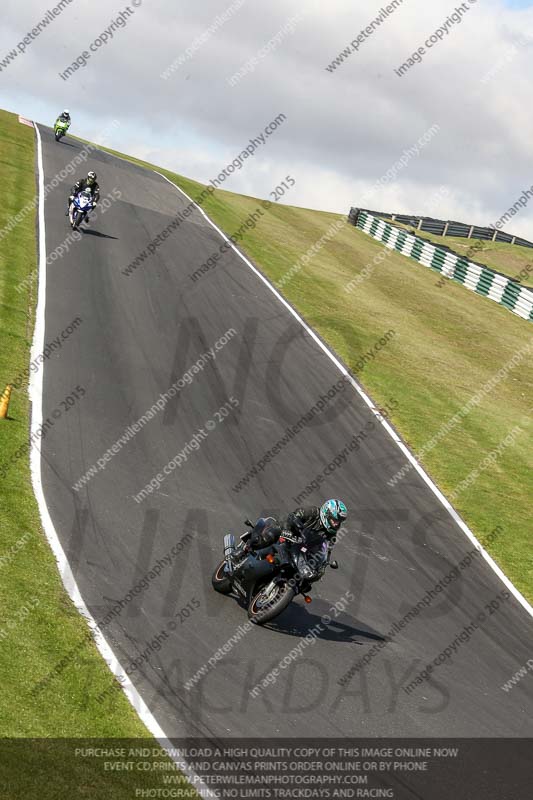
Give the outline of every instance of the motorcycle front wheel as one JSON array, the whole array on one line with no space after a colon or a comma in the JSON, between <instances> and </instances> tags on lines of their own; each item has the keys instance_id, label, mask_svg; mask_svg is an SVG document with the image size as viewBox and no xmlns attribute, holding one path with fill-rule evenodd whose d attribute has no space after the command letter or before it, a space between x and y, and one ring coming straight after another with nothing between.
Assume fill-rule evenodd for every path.
<instances>
[{"instance_id":1,"label":"motorcycle front wheel","mask_svg":"<svg viewBox=\"0 0 533 800\"><path fill-rule=\"evenodd\" d=\"M295 590L284 582L276 584L274 590L269 592L266 591L266 586L259 590L252 598L248 610L248 617L254 623L260 625L272 620L280 614L291 603L295 596Z\"/></svg>"},{"instance_id":2,"label":"motorcycle front wheel","mask_svg":"<svg viewBox=\"0 0 533 800\"><path fill-rule=\"evenodd\" d=\"M83 220L84 216L82 212L76 210L73 212L72 219L72 229L76 231Z\"/></svg>"}]
</instances>

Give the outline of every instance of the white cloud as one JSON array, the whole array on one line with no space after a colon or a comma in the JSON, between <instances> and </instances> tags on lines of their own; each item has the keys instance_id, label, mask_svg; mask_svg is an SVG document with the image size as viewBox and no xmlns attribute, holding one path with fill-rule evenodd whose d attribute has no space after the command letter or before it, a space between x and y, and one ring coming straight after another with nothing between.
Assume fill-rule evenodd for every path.
<instances>
[{"instance_id":1,"label":"white cloud","mask_svg":"<svg viewBox=\"0 0 533 800\"><path fill-rule=\"evenodd\" d=\"M406 0L334 73L325 68L387 4L380 0L357 7L351 0L271 0L265 4L248 2L165 81L159 75L233 2L224 0L177 4L171 0L146 0L122 30L66 83L57 77L110 23L124 6L97 0L87 5L76 1L0 75L5 105L15 111L49 121L66 104L73 112L75 129L89 138L116 116L123 123L111 145L200 180L215 176L277 113L286 113L288 122L224 185L231 190L266 196L278 180L291 173L298 182L286 202L345 213L434 122L442 131L398 177L396 182L383 188L370 204L377 209L441 215L485 225L499 218L533 182L532 143L533 112L529 92L531 45L520 46L512 59L507 57L513 41L533 31L533 10L510 11L501 0L485 0L472 6L462 21L400 79L394 72L459 6L458 0ZM29 0L22 4L9 0L3 4L4 23L0 35L0 61L43 15L43 3ZM298 26L233 89L226 81L274 35L291 16L305 14ZM533 240L533 202L508 224L509 230ZM452 191L436 210L427 201L443 183ZM500 63L490 80L481 80Z\"/></svg>"}]
</instances>

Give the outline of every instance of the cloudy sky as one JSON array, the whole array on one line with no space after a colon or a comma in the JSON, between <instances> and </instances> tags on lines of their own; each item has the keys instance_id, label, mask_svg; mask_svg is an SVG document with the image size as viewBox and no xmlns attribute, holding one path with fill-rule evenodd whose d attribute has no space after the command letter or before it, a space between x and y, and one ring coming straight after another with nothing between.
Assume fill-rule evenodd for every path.
<instances>
[{"instance_id":1,"label":"cloudy sky","mask_svg":"<svg viewBox=\"0 0 533 800\"><path fill-rule=\"evenodd\" d=\"M281 113L287 120L224 182L224 188L265 198L288 174L297 182L285 199L290 204L341 212L354 205L392 212L412 212L485 225L496 222L527 188L533 187L533 105L530 100L533 53L533 0L404 0L368 35L359 36L387 5L387 0L356 3L351 0L133 0L73 0L35 39L23 39L60 0L2 0L0 35L0 107L49 124L65 106L72 112L74 133L96 141L115 118L120 124L106 139L107 145L205 182L215 177ZM533 198L505 229L533 240ZM60 76L86 51L90 58L65 80ZM326 69L346 49L351 51L335 69ZM416 52L420 53L399 77L396 71ZM107 43L98 38L108 30Z\"/></svg>"}]
</instances>

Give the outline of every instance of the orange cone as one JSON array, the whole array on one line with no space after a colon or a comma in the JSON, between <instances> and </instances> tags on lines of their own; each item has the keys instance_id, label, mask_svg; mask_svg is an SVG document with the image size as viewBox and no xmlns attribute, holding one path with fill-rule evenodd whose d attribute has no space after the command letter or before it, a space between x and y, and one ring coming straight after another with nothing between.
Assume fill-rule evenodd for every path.
<instances>
[{"instance_id":1,"label":"orange cone","mask_svg":"<svg viewBox=\"0 0 533 800\"><path fill-rule=\"evenodd\" d=\"M0 398L0 419L6 419L8 415L9 405L12 390L12 386L8 385Z\"/></svg>"}]
</instances>

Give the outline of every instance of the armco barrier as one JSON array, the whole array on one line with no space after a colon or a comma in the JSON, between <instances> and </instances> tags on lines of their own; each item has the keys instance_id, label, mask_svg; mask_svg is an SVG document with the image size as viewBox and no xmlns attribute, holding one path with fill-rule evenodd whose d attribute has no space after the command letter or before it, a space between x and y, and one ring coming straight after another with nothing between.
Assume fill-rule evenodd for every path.
<instances>
[{"instance_id":1,"label":"armco barrier","mask_svg":"<svg viewBox=\"0 0 533 800\"><path fill-rule=\"evenodd\" d=\"M421 217L409 215L384 213L367 209L351 208L349 216L349 220L356 226L358 214L364 212L369 213L375 217L382 218L403 224L412 226L418 230L427 232L440 236L447 236L459 238L470 238L508 243L525 247L533 248L533 242L521 238L492 227L482 227L449 220L442 220L429 217Z\"/></svg>"},{"instance_id":2,"label":"armco barrier","mask_svg":"<svg viewBox=\"0 0 533 800\"><path fill-rule=\"evenodd\" d=\"M533 321L533 291L523 287L504 276L483 265L478 264L398 228L366 211L359 210L355 223L356 227L388 247L440 273L444 276L460 283L479 294L485 296L503 306L524 319Z\"/></svg>"}]
</instances>

